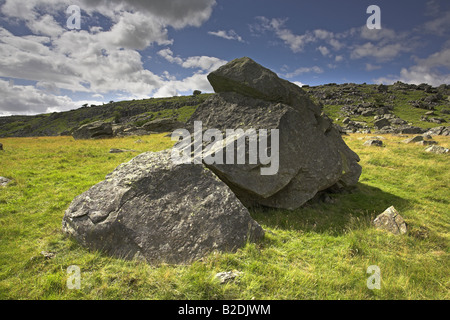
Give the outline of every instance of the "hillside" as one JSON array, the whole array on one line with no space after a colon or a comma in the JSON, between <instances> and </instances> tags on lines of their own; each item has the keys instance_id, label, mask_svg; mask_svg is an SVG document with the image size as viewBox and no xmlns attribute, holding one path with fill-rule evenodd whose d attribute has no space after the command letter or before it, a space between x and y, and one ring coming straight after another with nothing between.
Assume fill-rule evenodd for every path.
<instances>
[{"instance_id":1,"label":"hillside","mask_svg":"<svg viewBox=\"0 0 450 320\"><path fill-rule=\"evenodd\" d=\"M338 125L346 132L367 132L377 129L375 122L385 117L393 127L408 125L425 129L446 125L450 120L450 85L442 85L437 88L425 84L413 85L398 82L394 85L346 84L329 84L311 87L307 86L302 87L313 100L323 106L324 112ZM31 116L20 116L0 117L0 137L24 137L69 135L77 128L84 124L100 120L113 123L124 128L139 127L149 121L162 118L173 118L184 123L196 109L198 105L205 101L211 94L202 94L195 96L183 96L114 102L99 106L84 107L71 111Z\"/></svg>"},{"instance_id":2,"label":"hillside","mask_svg":"<svg viewBox=\"0 0 450 320\"><path fill-rule=\"evenodd\" d=\"M206 94L195 96L184 96L168 98L154 98L139 100L112 102L102 105L85 106L78 109L65 112L57 112L32 116L18 116L0 117L0 137L18 137L49 136L70 135L72 131L84 124L100 120L108 122L114 122L118 124L123 124L139 126L148 121L160 118L175 118L179 121L186 121L195 110L197 106L205 100L210 95Z\"/></svg>"}]
</instances>

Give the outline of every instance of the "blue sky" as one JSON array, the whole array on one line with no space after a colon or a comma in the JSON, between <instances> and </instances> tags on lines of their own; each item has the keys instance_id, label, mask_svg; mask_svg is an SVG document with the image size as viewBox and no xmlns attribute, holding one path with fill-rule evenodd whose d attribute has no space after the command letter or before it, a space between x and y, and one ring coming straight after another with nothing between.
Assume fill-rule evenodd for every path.
<instances>
[{"instance_id":1,"label":"blue sky","mask_svg":"<svg viewBox=\"0 0 450 320\"><path fill-rule=\"evenodd\" d=\"M74 109L84 104L101 104L111 101L191 94L193 90L213 92L205 75L232 59L247 56L275 72L281 77L298 84L318 85L329 83L392 83L396 81L419 84L425 82L436 86L450 83L450 0L397 1L333 0L299 1L279 0L109 0L0 0L0 115L44 113ZM365 23L371 15L365 12L370 5L378 5L381 13L381 29L369 29ZM71 14L66 12L70 4L80 7L80 29L68 29L67 20Z\"/></svg>"}]
</instances>

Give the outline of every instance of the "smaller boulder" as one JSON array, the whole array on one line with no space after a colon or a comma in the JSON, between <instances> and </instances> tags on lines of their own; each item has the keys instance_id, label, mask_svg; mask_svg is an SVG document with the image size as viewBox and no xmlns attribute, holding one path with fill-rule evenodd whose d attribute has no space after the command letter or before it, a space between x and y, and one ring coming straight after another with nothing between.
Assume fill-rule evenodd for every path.
<instances>
[{"instance_id":1,"label":"smaller boulder","mask_svg":"<svg viewBox=\"0 0 450 320\"><path fill-rule=\"evenodd\" d=\"M390 125L390 123L387 119L383 118L381 119L380 119L374 122L374 124L375 128L379 129L383 129L382 128Z\"/></svg>"},{"instance_id":2,"label":"smaller boulder","mask_svg":"<svg viewBox=\"0 0 450 320\"><path fill-rule=\"evenodd\" d=\"M407 139L403 140L403 143L409 144L410 143L419 142L424 140L423 136L417 136Z\"/></svg>"},{"instance_id":3,"label":"smaller boulder","mask_svg":"<svg viewBox=\"0 0 450 320\"><path fill-rule=\"evenodd\" d=\"M0 150L3 150L3 145L4 144L0 143Z\"/></svg>"},{"instance_id":4,"label":"smaller boulder","mask_svg":"<svg viewBox=\"0 0 450 320\"><path fill-rule=\"evenodd\" d=\"M110 153L116 153L131 152L137 152L136 150L120 149L115 148L111 148L109 152Z\"/></svg>"},{"instance_id":5,"label":"smaller boulder","mask_svg":"<svg viewBox=\"0 0 450 320\"><path fill-rule=\"evenodd\" d=\"M423 146L436 145L437 143L437 141L429 140L425 140L421 141L415 143Z\"/></svg>"},{"instance_id":6,"label":"smaller boulder","mask_svg":"<svg viewBox=\"0 0 450 320\"><path fill-rule=\"evenodd\" d=\"M362 145L369 146L376 146L381 147L383 146L383 142L380 140L368 140Z\"/></svg>"},{"instance_id":7,"label":"smaller boulder","mask_svg":"<svg viewBox=\"0 0 450 320\"><path fill-rule=\"evenodd\" d=\"M450 151L448 148L441 147L436 145L433 145L424 150L427 152L438 154L448 154Z\"/></svg>"},{"instance_id":8,"label":"smaller boulder","mask_svg":"<svg viewBox=\"0 0 450 320\"><path fill-rule=\"evenodd\" d=\"M215 277L217 279L220 281L220 284L224 284L233 280L239 276L243 274L243 272L235 271L230 271L228 272L221 272L216 274Z\"/></svg>"},{"instance_id":9,"label":"smaller boulder","mask_svg":"<svg viewBox=\"0 0 450 320\"><path fill-rule=\"evenodd\" d=\"M373 221L374 226L378 229L387 231L396 235L401 234L405 234L407 231L407 225L403 218L400 215L396 209L392 206L387 209L381 214L376 217Z\"/></svg>"},{"instance_id":10,"label":"smaller boulder","mask_svg":"<svg viewBox=\"0 0 450 320\"><path fill-rule=\"evenodd\" d=\"M11 181L11 180L4 177L0 177L0 187L6 187Z\"/></svg>"}]
</instances>

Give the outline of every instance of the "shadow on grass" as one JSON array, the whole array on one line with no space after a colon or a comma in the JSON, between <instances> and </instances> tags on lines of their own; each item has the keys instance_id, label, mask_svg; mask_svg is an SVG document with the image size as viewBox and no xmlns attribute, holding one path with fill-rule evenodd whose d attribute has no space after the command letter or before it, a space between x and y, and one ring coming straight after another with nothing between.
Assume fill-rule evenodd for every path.
<instances>
[{"instance_id":1,"label":"shadow on grass","mask_svg":"<svg viewBox=\"0 0 450 320\"><path fill-rule=\"evenodd\" d=\"M359 182L353 193L341 194L334 194L330 195L333 203L323 203L307 204L301 208L294 210L275 209L263 208L254 208L250 210L252 217L265 228L309 232L326 233L334 235L339 235L355 229L364 229L370 227L372 220L390 206L393 206L401 212L409 207L408 201L395 195L385 192L380 189L360 183Z\"/></svg>"}]
</instances>

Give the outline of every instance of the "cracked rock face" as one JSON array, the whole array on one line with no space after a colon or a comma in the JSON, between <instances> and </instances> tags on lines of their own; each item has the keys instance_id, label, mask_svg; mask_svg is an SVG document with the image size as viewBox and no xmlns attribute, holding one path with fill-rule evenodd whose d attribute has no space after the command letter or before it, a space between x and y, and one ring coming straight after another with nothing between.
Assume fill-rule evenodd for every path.
<instances>
[{"instance_id":1,"label":"cracked rock face","mask_svg":"<svg viewBox=\"0 0 450 320\"><path fill-rule=\"evenodd\" d=\"M75 198L66 212L62 223L64 232L74 237L84 246L96 250L100 250L117 257L128 259L143 259L150 263L163 263L184 264L199 259L214 250L231 251L243 246L248 240L255 241L263 237L264 231L250 216L247 210L228 187L211 172L202 165L184 164L177 165L172 162L170 149L165 151L144 153L119 166L102 181L84 193Z\"/></svg>"}]
</instances>

